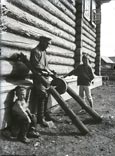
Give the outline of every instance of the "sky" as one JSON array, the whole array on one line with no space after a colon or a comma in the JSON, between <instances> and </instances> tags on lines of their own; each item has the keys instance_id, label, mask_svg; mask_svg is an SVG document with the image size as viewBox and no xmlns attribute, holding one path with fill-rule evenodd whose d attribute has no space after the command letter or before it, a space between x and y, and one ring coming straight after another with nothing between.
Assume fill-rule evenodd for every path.
<instances>
[{"instance_id":1,"label":"sky","mask_svg":"<svg viewBox=\"0 0 115 156\"><path fill-rule=\"evenodd\" d=\"M112 0L111 2L103 4L102 7L102 15L101 30L101 56L105 56L109 57L110 56L114 56L115 58L115 0Z\"/></svg>"}]
</instances>

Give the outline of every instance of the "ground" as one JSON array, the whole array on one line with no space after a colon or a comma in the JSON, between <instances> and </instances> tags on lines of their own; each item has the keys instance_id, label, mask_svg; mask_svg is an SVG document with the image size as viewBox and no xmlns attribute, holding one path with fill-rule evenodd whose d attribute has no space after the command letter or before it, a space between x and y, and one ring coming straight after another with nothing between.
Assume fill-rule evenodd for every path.
<instances>
[{"instance_id":1,"label":"ground","mask_svg":"<svg viewBox=\"0 0 115 156\"><path fill-rule=\"evenodd\" d=\"M76 127L72 124L70 119L68 117L61 109L51 115L58 121L54 122L54 123L56 127L52 128L42 128L38 125L37 129L39 130L41 136L39 138L35 139L31 139L31 143L27 145L17 141L16 140L8 139L2 136L0 138L0 155L25 155L29 156L33 155L38 156L114 156L115 154L115 82L109 82L108 86L106 84L102 86L92 90L93 97L94 101L94 108L97 113L101 116L103 116L102 121L101 123L95 123L91 116L90 117L87 113L85 114L81 114L81 116L78 112L80 108L76 102L72 99L71 98L68 102L69 105L79 117L85 124L89 131L89 134L83 136Z\"/></svg>"}]
</instances>

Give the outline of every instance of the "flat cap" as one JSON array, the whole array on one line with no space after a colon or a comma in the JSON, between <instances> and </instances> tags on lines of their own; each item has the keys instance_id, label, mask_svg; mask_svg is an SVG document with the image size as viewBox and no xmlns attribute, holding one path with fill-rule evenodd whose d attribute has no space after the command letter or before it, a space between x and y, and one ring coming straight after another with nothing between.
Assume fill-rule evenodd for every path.
<instances>
[{"instance_id":1,"label":"flat cap","mask_svg":"<svg viewBox=\"0 0 115 156\"><path fill-rule=\"evenodd\" d=\"M50 40L52 39L44 36L40 36L39 40L40 42L44 41L42 42L46 41L49 42L47 41L52 41Z\"/></svg>"}]
</instances>

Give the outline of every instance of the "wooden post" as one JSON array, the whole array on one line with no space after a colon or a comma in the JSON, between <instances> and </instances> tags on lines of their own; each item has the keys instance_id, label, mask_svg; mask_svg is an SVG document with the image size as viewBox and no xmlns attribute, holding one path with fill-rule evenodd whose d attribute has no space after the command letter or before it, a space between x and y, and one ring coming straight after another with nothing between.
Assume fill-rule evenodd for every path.
<instances>
[{"instance_id":1,"label":"wooden post","mask_svg":"<svg viewBox=\"0 0 115 156\"><path fill-rule=\"evenodd\" d=\"M101 62L100 47L100 40L101 36L100 38L101 30L101 18L100 21L99 20L96 24L96 54L95 65L96 63L95 68L95 74L97 75L101 75ZM99 2L96 8L98 14L99 13L101 17L101 5Z\"/></svg>"},{"instance_id":2,"label":"wooden post","mask_svg":"<svg viewBox=\"0 0 115 156\"><path fill-rule=\"evenodd\" d=\"M80 106L88 112L95 120L99 122L103 120L102 119L98 114L97 112L93 110L88 106L84 103L84 101L79 97L81 96L78 96L68 85L67 90L68 94L74 98L80 105Z\"/></svg>"}]
</instances>

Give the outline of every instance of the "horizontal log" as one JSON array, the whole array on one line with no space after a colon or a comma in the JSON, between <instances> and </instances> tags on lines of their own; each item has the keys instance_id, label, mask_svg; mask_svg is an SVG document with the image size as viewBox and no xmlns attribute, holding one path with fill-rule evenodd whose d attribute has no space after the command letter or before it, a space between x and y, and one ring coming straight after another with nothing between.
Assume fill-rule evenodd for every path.
<instances>
[{"instance_id":1,"label":"horizontal log","mask_svg":"<svg viewBox=\"0 0 115 156\"><path fill-rule=\"evenodd\" d=\"M92 56L88 54L89 63L95 63L95 57L92 57ZM85 52L81 53L84 54L84 53Z\"/></svg>"},{"instance_id":2,"label":"horizontal log","mask_svg":"<svg viewBox=\"0 0 115 156\"><path fill-rule=\"evenodd\" d=\"M68 50L54 45L51 45L49 48L48 46L47 53L58 56L62 56L70 58L73 58L74 57L74 53L76 52Z\"/></svg>"},{"instance_id":3,"label":"horizontal log","mask_svg":"<svg viewBox=\"0 0 115 156\"><path fill-rule=\"evenodd\" d=\"M89 61L95 63L95 58L93 58L89 56Z\"/></svg>"},{"instance_id":4,"label":"horizontal log","mask_svg":"<svg viewBox=\"0 0 115 156\"><path fill-rule=\"evenodd\" d=\"M66 7L58 0L49 0L49 1L62 11L67 15L69 15L67 16L74 20L76 19L76 17L71 11L66 8L68 7Z\"/></svg>"},{"instance_id":5,"label":"horizontal log","mask_svg":"<svg viewBox=\"0 0 115 156\"><path fill-rule=\"evenodd\" d=\"M75 7L66 0L60 0L61 4L62 3L75 14L76 14L76 10Z\"/></svg>"},{"instance_id":6,"label":"horizontal log","mask_svg":"<svg viewBox=\"0 0 115 156\"><path fill-rule=\"evenodd\" d=\"M17 0L19 1L12 0L8 0L8 2L10 2L22 9L26 10L28 12L33 15L37 17L39 17L45 21L46 21L51 24L52 22L52 26L53 25L59 28L60 28L65 31L73 35L75 35L75 31L74 28L73 28L65 23L63 21L52 15L48 12L43 9L35 4L29 0L28 0L28 4L25 0Z\"/></svg>"},{"instance_id":7,"label":"horizontal log","mask_svg":"<svg viewBox=\"0 0 115 156\"><path fill-rule=\"evenodd\" d=\"M88 32L84 29L82 29L82 34L94 42L96 41L96 37L94 37Z\"/></svg>"},{"instance_id":8,"label":"horizontal log","mask_svg":"<svg viewBox=\"0 0 115 156\"><path fill-rule=\"evenodd\" d=\"M16 78L27 77L27 76L29 73L29 69L20 62L16 63L13 62L11 65L8 61L3 60L5 61L1 61L1 75L2 77L6 77L8 76L13 77L15 76ZM49 61L49 67L51 67L51 69L56 71L57 73L62 74L69 72L69 71L74 68L71 65L74 65L74 61L72 60L73 61L70 65L69 62L70 61L66 62L66 59L64 60L65 62L64 64L62 61L58 62L58 58L57 59L53 58L52 58L53 60L51 61ZM56 61L57 61L55 64L54 60ZM60 60L62 60L61 58Z\"/></svg>"},{"instance_id":9,"label":"horizontal log","mask_svg":"<svg viewBox=\"0 0 115 156\"><path fill-rule=\"evenodd\" d=\"M1 79L1 85L0 94L7 93L8 93L12 90L18 85L23 85L27 87L31 87L32 85L32 81L29 79L21 79L23 80L15 79L6 79L8 80L4 79Z\"/></svg>"},{"instance_id":10,"label":"horizontal log","mask_svg":"<svg viewBox=\"0 0 115 156\"><path fill-rule=\"evenodd\" d=\"M9 76L23 77L27 76L28 72L29 74L29 70L22 62L18 62L8 61L2 60L0 61L1 65L1 76L7 76L11 75Z\"/></svg>"},{"instance_id":11,"label":"horizontal log","mask_svg":"<svg viewBox=\"0 0 115 156\"><path fill-rule=\"evenodd\" d=\"M1 54L2 58L10 58L16 54L18 54L22 53L26 55L28 59L30 56L30 51L26 50L24 50L17 48L5 47L1 47Z\"/></svg>"},{"instance_id":12,"label":"horizontal log","mask_svg":"<svg viewBox=\"0 0 115 156\"><path fill-rule=\"evenodd\" d=\"M42 34L46 34L46 36L51 38L52 40L52 42L53 44L61 46L71 50L75 50L76 47L75 44L64 39L57 37L56 36L49 33L43 30L38 29L32 26L30 26L26 24L20 22L8 17L5 17L4 20L4 25L13 32L18 34L32 38L36 40L39 40L39 38Z\"/></svg>"},{"instance_id":13,"label":"horizontal log","mask_svg":"<svg viewBox=\"0 0 115 156\"><path fill-rule=\"evenodd\" d=\"M82 42L82 46L87 48L94 52L95 52L95 48L91 46L84 41Z\"/></svg>"},{"instance_id":14,"label":"horizontal log","mask_svg":"<svg viewBox=\"0 0 115 156\"><path fill-rule=\"evenodd\" d=\"M54 64L59 65L57 64L63 65L74 66L75 61L73 60L75 59L62 57L56 56L48 55L48 61L50 64Z\"/></svg>"},{"instance_id":15,"label":"horizontal log","mask_svg":"<svg viewBox=\"0 0 115 156\"><path fill-rule=\"evenodd\" d=\"M96 47L96 43L91 40L88 38L83 34L82 33L81 40L89 45L94 48Z\"/></svg>"},{"instance_id":16,"label":"horizontal log","mask_svg":"<svg viewBox=\"0 0 115 156\"><path fill-rule=\"evenodd\" d=\"M84 47L83 46L82 51L83 53L87 53L89 55L94 58L96 57L96 53L91 51L91 50L88 49Z\"/></svg>"},{"instance_id":17,"label":"horizontal log","mask_svg":"<svg viewBox=\"0 0 115 156\"><path fill-rule=\"evenodd\" d=\"M54 57L59 56L70 58L73 58L74 56L74 52L67 50L56 46L50 45L52 46L48 47L47 52L47 54L50 54L56 56ZM28 59L30 56L30 54L31 48L29 52L29 50L18 49L20 48L5 47L3 47L5 46L1 47L1 56L3 56L7 58L13 57L11 56L17 54L15 53L20 54L21 52L24 53L27 57Z\"/></svg>"},{"instance_id":18,"label":"horizontal log","mask_svg":"<svg viewBox=\"0 0 115 156\"><path fill-rule=\"evenodd\" d=\"M73 70L75 68L72 66L67 66L61 65L49 64L49 68L52 70L55 70L57 74L61 75L66 74Z\"/></svg>"},{"instance_id":19,"label":"horizontal log","mask_svg":"<svg viewBox=\"0 0 115 156\"><path fill-rule=\"evenodd\" d=\"M32 2L43 8L56 17L57 17L66 23L74 28L75 28L75 21L74 21L70 18L63 12L60 10L55 6L53 4L46 0L42 1L44 0L38 0L40 1L36 0L32 0L30 1L34 1Z\"/></svg>"},{"instance_id":20,"label":"horizontal log","mask_svg":"<svg viewBox=\"0 0 115 156\"><path fill-rule=\"evenodd\" d=\"M18 48L29 49L27 50L32 49L38 44L38 41L24 37L20 36L21 35L17 35L7 32L3 32L2 30L1 41L1 45L4 45Z\"/></svg>"},{"instance_id":21,"label":"horizontal log","mask_svg":"<svg viewBox=\"0 0 115 156\"><path fill-rule=\"evenodd\" d=\"M10 76L8 75L13 76L24 77L28 75L29 71L28 69L23 63L19 62L14 62L5 60L1 60L1 76ZM63 74L63 70L65 66L66 68L65 67L66 71L69 67L71 69L74 64L74 59L58 57L58 56L56 57L51 55L47 55L49 63L49 66L52 66L52 64L56 64L54 65L57 66L60 64L62 64L61 67L61 72L59 67L59 69L56 67L56 71L60 73L60 71L62 75Z\"/></svg>"},{"instance_id":22,"label":"horizontal log","mask_svg":"<svg viewBox=\"0 0 115 156\"><path fill-rule=\"evenodd\" d=\"M85 25L83 25L83 29L89 33L93 38L96 38L96 32L94 32L89 28Z\"/></svg>"},{"instance_id":23,"label":"horizontal log","mask_svg":"<svg viewBox=\"0 0 115 156\"><path fill-rule=\"evenodd\" d=\"M96 29L93 25L89 24L91 23L84 19L86 18L83 18L83 19L83 26L89 28L91 30L89 31L93 31L91 32L95 34L96 33Z\"/></svg>"},{"instance_id":24,"label":"horizontal log","mask_svg":"<svg viewBox=\"0 0 115 156\"><path fill-rule=\"evenodd\" d=\"M25 23L36 27L40 29L42 29L51 33L55 35L66 39L70 41L74 41L75 39L75 37L68 33L64 31L63 30L56 27L51 24L44 21L32 15L27 12L24 11L13 5L9 3L7 3L7 7L9 14L7 15L16 19L16 20L21 21Z\"/></svg>"}]
</instances>

